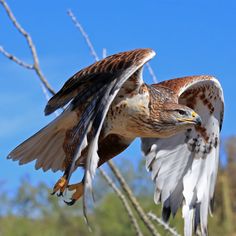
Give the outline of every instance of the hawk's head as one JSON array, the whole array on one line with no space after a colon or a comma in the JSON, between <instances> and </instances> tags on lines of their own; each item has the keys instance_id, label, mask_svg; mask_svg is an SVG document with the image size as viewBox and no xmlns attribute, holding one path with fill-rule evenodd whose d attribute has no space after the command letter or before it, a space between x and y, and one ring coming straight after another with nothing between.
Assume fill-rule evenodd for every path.
<instances>
[{"instance_id":1,"label":"hawk's head","mask_svg":"<svg viewBox=\"0 0 236 236\"><path fill-rule=\"evenodd\" d=\"M195 111L188 107L184 105L173 103L165 103L162 108L159 114L158 121L159 125L158 126L160 129L159 133L162 137L166 137L171 136L181 131L185 130L194 126L195 125L200 126L202 122L200 117Z\"/></svg>"}]
</instances>

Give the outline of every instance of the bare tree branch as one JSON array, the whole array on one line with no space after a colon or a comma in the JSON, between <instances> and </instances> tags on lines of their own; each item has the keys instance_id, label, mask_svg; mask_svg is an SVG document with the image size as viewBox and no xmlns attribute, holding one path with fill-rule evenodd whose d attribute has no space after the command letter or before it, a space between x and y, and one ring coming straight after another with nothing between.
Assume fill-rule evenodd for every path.
<instances>
[{"instance_id":1,"label":"bare tree branch","mask_svg":"<svg viewBox=\"0 0 236 236\"><path fill-rule=\"evenodd\" d=\"M126 194L128 198L132 204L137 213L140 217L153 236L160 236L156 229L152 223L149 219L141 206L132 192L132 191L126 182L119 170L115 166L112 161L108 161L110 162L107 162L109 166L118 180L121 185L122 188Z\"/></svg>"},{"instance_id":2,"label":"bare tree branch","mask_svg":"<svg viewBox=\"0 0 236 236\"><path fill-rule=\"evenodd\" d=\"M148 215L148 217L154 221L156 221L159 225L163 226L165 230L170 232L173 236L181 236L175 229L169 226L169 224L168 224L151 212L150 212L146 215Z\"/></svg>"},{"instance_id":3,"label":"bare tree branch","mask_svg":"<svg viewBox=\"0 0 236 236\"><path fill-rule=\"evenodd\" d=\"M76 27L77 27L84 38L90 50L90 52L96 61L100 60L99 59L99 58L89 38L89 37L85 31L82 26L76 18L72 11L70 10L67 11L68 14L71 18Z\"/></svg>"},{"instance_id":4,"label":"bare tree branch","mask_svg":"<svg viewBox=\"0 0 236 236\"><path fill-rule=\"evenodd\" d=\"M137 236L143 236L143 235L136 219L125 197L119 189L112 180L106 173L104 170L100 169L99 169L101 174L106 181L107 181L109 185L115 192L120 199L124 206L127 212L132 224L133 225Z\"/></svg>"},{"instance_id":5,"label":"bare tree branch","mask_svg":"<svg viewBox=\"0 0 236 236\"><path fill-rule=\"evenodd\" d=\"M25 37L29 45L31 50L32 56L36 58L36 61L38 65L37 55L36 52L35 47L30 36L21 26L16 19L11 10L5 1L6 0L0 0L1 5L2 4L6 11L8 15L8 16L17 30Z\"/></svg>"},{"instance_id":6,"label":"bare tree branch","mask_svg":"<svg viewBox=\"0 0 236 236\"><path fill-rule=\"evenodd\" d=\"M107 56L107 49L105 48L103 48L102 54L103 58L106 58Z\"/></svg>"},{"instance_id":7,"label":"bare tree branch","mask_svg":"<svg viewBox=\"0 0 236 236\"><path fill-rule=\"evenodd\" d=\"M33 59L33 65L29 65L26 63L20 60L16 57L8 53L1 47L1 48L0 52L5 56L21 66L22 66L28 69L32 69L35 71L43 85L44 85L51 94L55 94L54 90L52 88L49 83L46 79L41 70L39 64L39 62L35 46L30 35L26 32L16 19L10 8L6 2L5 0L0 0L0 3L4 8L9 18L15 27L25 38L30 49Z\"/></svg>"},{"instance_id":8,"label":"bare tree branch","mask_svg":"<svg viewBox=\"0 0 236 236\"><path fill-rule=\"evenodd\" d=\"M15 56L6 51L1 45L0 47L0 51L4 56L13 61L19 65L26 68L27 69L34 69L32 65L26 63Z\"/></svg>"},{"instance_id":9,"label":"bare tree branch","mask_svg":"<svg viewBox=\"0 0 236 236\"><path fill-rule=\"evenodd\" d=\"M40 85L44 94L47 101L49 101L50 97L49 91L47 89L40 81ZM56 117L59 116L60 112L57 110L55 111L54 112L54 113ZM61 109L64 110L64 108Z\"/></svg>"},{"instance_id":10,"label":"bare tree branch","mask_svg":"<svg viewBox=\"0 0 236 236\"><path fill-rule=\"evenodd\" d=\"M150 64L148 63L146 63L147 68L152 78L154 83L157 83L158 81L156 76Z\"/></svg>"}]
</instances>

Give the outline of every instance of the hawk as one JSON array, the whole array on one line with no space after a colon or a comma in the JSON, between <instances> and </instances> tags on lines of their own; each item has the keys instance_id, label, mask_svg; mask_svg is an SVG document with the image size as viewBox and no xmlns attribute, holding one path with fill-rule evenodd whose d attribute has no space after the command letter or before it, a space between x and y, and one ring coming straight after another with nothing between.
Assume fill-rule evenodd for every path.
<instances>
[{"instance_id":1,"label":"hawk","mask_svg":"<svg viewBox=\"0 0 236 236\"><path fill-rule=\"evenodd\" d=\"M152 49L137 49L116 54L99 61L81 70L69 79L57 94L50 99L45 109L45 115L49 115L60 108L64 108L63 112L49 124L17 147L9 154L8 158L19 161L21 165L36 160L35 169L41 168L45 171L65 171L54 187L52 192L61 195L67 190L74 191L71 200L68 204L72 204L90 189L92 189L92 182L97 168L126 149L136 137L140 137L142 142L142 150L146 159L146 165L155 184L154 202L163 204L162 218L167 221L171 213L175 215L178 208L182 207L182 212L185 223L185 235L191 235L193 230L200 229L203 236L207 234L207 225L208 211L212 212L212 209L219 157L219 135L223 120L224 104L223 92L220 83L216 78L209 76L192 76L175 79L151 85L145 84L142 77L143 65L156 55ZM70 176L79 167L84 167L84 178L79 184L69 184Z\"/></svg>"}]
</instances>

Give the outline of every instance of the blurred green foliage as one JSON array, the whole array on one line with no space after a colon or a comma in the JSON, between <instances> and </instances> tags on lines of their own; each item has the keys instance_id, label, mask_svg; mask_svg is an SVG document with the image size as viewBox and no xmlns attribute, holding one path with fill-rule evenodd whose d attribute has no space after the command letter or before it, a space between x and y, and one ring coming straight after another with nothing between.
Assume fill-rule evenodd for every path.
<instances>
[{"instance_id":1,"label":"blurred green foliage","mask_svg":"<svg viewBox=\"0 0 236 236\"><path fill-rule=\"evenodd\" d=\"M108 186L101 176L97 174L97 179L95 185L95 194L96 200L95 204L89 211L89 218L93 231L89 232L83 218L81 201L76 204L72 207L66 206L62 200L50 195L51 189L43 183L32 185L28 178L23 178L20 186L13 195L4 191L3 187L1 188L0 199L0 235L9 236L30 236L34 235L53 236L75 235L84 236L117 236L136 235L126 212L119 199ZM227 164L219 169L219 174L216 188L214 217L209 217L209 229L210 235L236 235L236 226L234 223L236 220L236 138L231 138L227 140L225 147L227 156ZM122 172L138 198L146 212L153 211L157 216L161 216L161 206L156 206L153 202L153 191L152 186L144 166L143 159L136 168L132 163L122 161L119 165ZM181 235L183 232L183 222L180 210L174 219L172 217L169 224L174 227ZM156 225L161 235L171 235L159 225ZM144 235L149 235L149 233L141 221L138 220Z\"/></svg>"}]
</instances>

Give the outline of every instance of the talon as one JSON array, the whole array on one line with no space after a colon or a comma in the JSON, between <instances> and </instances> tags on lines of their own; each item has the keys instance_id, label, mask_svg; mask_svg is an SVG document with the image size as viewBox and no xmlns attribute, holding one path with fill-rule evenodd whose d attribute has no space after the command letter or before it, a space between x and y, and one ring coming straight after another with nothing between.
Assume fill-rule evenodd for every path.
<instances>
[{"instance_id":1,"label":"talon","mask_svg":"<svg viewBox=\"0 0 236 236\"><path fill-rule=\"evenodd\" d=\"M57 194L58 197L63 196L63 192L61 191L58 193Z\"/></svg>"},{"instance_id":2,"label":"talon","mask_svg":"<svg viewBox=\"0 0 236 236\"><path fill-rule=\"evenodd\" d=\"M65 203L69 206L75 205L73 204L77 201L75 199L71 199L71 201L66 201L64 200Z\"/></svg>"},{"instance_id":3,"label":"talon","mask_svg":"<svg viewBox=\"0 0 236 236\"><path fill-rule=\"evenodd\" d=\"M53 196L56 192L61 191L57 194L58 198L59 196L63 196L63 192L64 192L67 186L68 182L64 176L60 178L54 186L52 194Z\"/></svg>"},{"instance_id":4,"label":"talon","mask_svg":"<svg viewBox=\"0 0 236 236\"><path fill-rule=\"evenodd\" d=\"M70 206L72 205L83 195L84 191L84 186L83 182L80 182L80 183L69 185L68 184L67 189L70 191L74 191L75 189L75 191L72 196L71 199L71 201L66 201L64 200L65 203Z\"/></svg>"}]
</instances>

